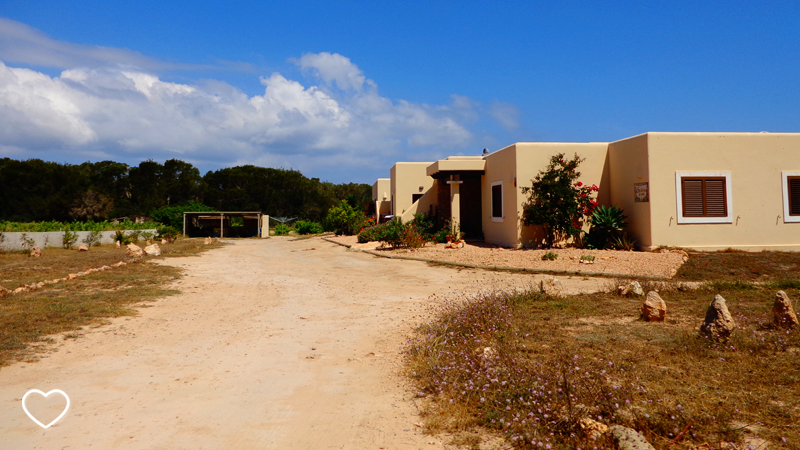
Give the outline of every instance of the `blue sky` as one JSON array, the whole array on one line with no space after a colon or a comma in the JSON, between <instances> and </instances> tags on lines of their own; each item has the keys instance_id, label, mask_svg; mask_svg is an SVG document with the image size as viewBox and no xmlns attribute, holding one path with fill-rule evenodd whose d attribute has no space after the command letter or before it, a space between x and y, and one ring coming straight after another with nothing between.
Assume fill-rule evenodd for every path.
<instances>
[{"instance_id":1,"label":"blue sky","mask_svg":"<svg viewBox=\"0 0 800 450\"><path fill-rule=\"evenodd\" d=\"M335 182L367 182L386 176L395 160L424 161L455 154L479 154L484 147L495 150L517 141L611 141L648 131L749 131L800 132L800 2L306 2L291 4L256 1L140 1L136 2L1 0L0 9L0 156L76 163L109 159L135 164L144 159L184 159L206 171L245 163L302 170L303 174Z\"/></svg>"}]
</instances>

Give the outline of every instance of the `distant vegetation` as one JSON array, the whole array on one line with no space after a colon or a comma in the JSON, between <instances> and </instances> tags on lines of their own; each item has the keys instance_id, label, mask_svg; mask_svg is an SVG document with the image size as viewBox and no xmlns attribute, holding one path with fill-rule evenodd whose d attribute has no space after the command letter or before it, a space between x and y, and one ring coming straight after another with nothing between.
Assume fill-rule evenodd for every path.
<instances>
[{"instance_id":1,"label":"distant vegetation","mask_svg":"<svg viewBox=\"0 0 800 450\"><path fill-rule=\"evenodd\" d=\"M266 168L247 165L210 171L204 176L191 164L173 158L162 164L151 160L145 161L136 166L110 161L72 165L32 159L23 161L0 157L0 221L15 222L100 222L116 218L157 217L160 222L175 226L175 217L182 217L183 211L198 208L227 211L257 211L276 216L295 217L321 223L330 208L343 200L362 212L371 199L371 187L366 184L335 184L307 177L295 170Z\"/></svg>"}]
</instances>

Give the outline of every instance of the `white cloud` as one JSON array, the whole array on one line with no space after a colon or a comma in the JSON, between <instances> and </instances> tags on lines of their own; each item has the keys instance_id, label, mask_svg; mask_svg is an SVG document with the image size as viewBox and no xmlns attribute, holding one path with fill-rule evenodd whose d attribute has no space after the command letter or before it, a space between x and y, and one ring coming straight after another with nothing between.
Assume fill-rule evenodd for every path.
<instances>
[{"instance_id":1,"label":"white cloud","mask_svg":"<svg viewBox=\"0 0 800 450\"><path fill-rule=\"evenodd\" d=\"M62 160L66 155L95 160L103 158L137 162L146 158L161 160L176 157L196 164L215 167L247 163L296 168L313 172L339 171L352 173L364 167L388 169L393 162L447 149L463 149L474 137L467 127L475 120L474 101L455 95L449 105L432 105L390 100L379 95L376 86L364 77L359 68L340 55L325 54L319 59L307 54L308 67L315 67L322 81L336 83L341 92L333 93L324 86L305 86L278 73L261 78L264 94L251 96L222 81L211 80L190 84L167 82L149 71L120 67L71 68L54 77L28 69L9 67L0 61L0 154Z\"/></svg>"},{"instance_id":2,"label":"white cloud","mask_svg":"<svg viewBox=\"0 0 800 450\"><path fill-rule=\"evenodd\" d=\"M40 31L22 23L0 17L0 60L8 63L27 64L45 67L70 68L78 66L89 67L95 67L105 65L113 65L133 67L151 70L189 68L198 68L194 65L168 63L147 57L131 50L73 43L53 39Z\"/></svg>"},{"instance_id":3,"label":"white cloud","mask_svg":"<svg viewBox=\"0 0 800 450\"><path fill-rule=\"evenodd\" d=\"M312 53L305 54L300 58L294 61L301 69L311 71L326 83L330 85L334 82L339 89L344 91L348 90L361 91L366 83L374 86L373 80L367 80L362 71L346 57L336 53L321 52L316 54Z\"/></svg>"},{"instance_id":4,"label":"white cloud","mask_svg":"<svg viewBox=\"0 0 800 450\"><path fill-rule=\"evenodd\" d=\"M519 128L519 120L520 112L517 106L513 104L499 101L494 101L489 107L489 113L502 127L508 131L509 131Z\"/></svg>"}]
</instances>

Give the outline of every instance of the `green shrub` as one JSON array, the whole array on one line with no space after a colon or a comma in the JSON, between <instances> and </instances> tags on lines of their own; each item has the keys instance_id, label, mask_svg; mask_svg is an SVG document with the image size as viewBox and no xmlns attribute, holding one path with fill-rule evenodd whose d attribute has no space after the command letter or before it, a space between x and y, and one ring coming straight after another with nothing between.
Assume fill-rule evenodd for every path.
<instances>
[{"instance_id":1,"label":"green shrub","mask_svg":"<svg viewBox=\"0 0 800 450\"><path fill-rule=\"evenodd\" d=\"M288 235L291 229L288 225L282 223L278 223L274 228L274 234L278 236L281 236Z\"/></svg>"},{"instance_id":2,"label":"green shrub","mask_svg":"<svg viewBox=\"0 0 800 450\"><path fill-rule=\"evenodd\" d=\"M383 224L377 225L371 227L365 228L359 233L357 237L359 243L362 243L378 241L380 240L380 234L387 223Z\"/></svg>"},{"instance_id":3,"label":"green shrub","mask_svg":"<svg viewBox=\"0 0 800 450\"><path fill-rule=\"evenodd\" d=\"M87 237L83 239L83 243L90 247L93 246L98 246L100 245L101 237L101 232L99 231L91 231Z\"/></svg>"},{"instance_id":4,"label":"green shrub","mask_svg":"<svg viewBox=\"0 0 800 450\"><path fill-rule=\"evenodd\" d=\"M301 235L316 234L322 233L324 231L322 226L315 222L309 221L299 220L295 223L294 228L297 233Z\"/></svg>"},{"instance_id":5,"label":"green shrub","mask_svg":"<svg viewBox=\"0 0 800 450\"><path fill-rule=\"evenodd\" d=\"M555 260L558 258L558 254L551 252L548 251L548 252L543 255L542 255L541 259L544 260L551 260L549 261Z\"/></svg>"},{"instance_id":6,"label":"green shrub","mask_svg":"<svg viewBox=\"0 0 800 450\"><path fill-rule=\"evenodd\" d=\"M324 221L324 226L326 230L331 231L338 235L354 235L359 233L365 226L367 219L363 213L353 208L348 202L343 200L337 205L330 208Z\"/></svg>"},{"instance_id":7,"label":"green shrub","mask_svg":"<svg viewBox=\"0 0 800 450\"><path fill-rule=\"evenodd\" d=\"M125 234L121 231L117 230L114 238L115 242L118 241L124 246L129 244L132 243L130 236L129 236Z\"/></svg>"},{"instance_id":8,"label":"green shrub","mask_svg":"<svg viewBox=\"0 0 800 450\"><path fill-rule=\"evenodd\" d=\"M26 233L24 233L20 236L19 240L23 249L25 253L30 253L33 248L35 245L35 241L33 238L29 238Z\"/></svg>"},{"instance_id":9,"label":"green shrub","mask_svg":"<svg viewBox=\"0 0 800 450\"><path fill-rule=\"evenodd\" d=\"M403 241L406 229L406 227L399 218L395 218L390 221L382 225L382 227L378 236L378 240L383 243L388 245L393 248L398 248L404 245Z\"/></svg>"},{"instance_id":10,"label":"green shrub","mask_svg":"<svg viewBox=\"0 0 800 450\"><path fill-rule=\"evenodd\" d=\"M157 239L165 239L169 243L173 243L180 235L179 230L173 227L165 225L157 227L157 233L156 235Z\"/></svg>"},{"instance_id":11,"label":"green shrub","mask_svg":"<svg viewBox=\"0 0 800 450\"><path fill-rule=\"evenodd\" d=\"M64 249L70 249L75 243L78 239L78 234L68 229L64 231L64 234L62 240L62 244Z\"/></svg>"},{"instance_id":12,"label":"green shrub","mask_svg":"<svg viewBox=\"0 0 800 450\"><path fill-rule=\"evenodd\" d=\"M446 243L447 241L447 237L450 236L450 230L445 228L443 228L435 233L432 237L431 241L438 243Z\"/></svg>"}]
</instances>

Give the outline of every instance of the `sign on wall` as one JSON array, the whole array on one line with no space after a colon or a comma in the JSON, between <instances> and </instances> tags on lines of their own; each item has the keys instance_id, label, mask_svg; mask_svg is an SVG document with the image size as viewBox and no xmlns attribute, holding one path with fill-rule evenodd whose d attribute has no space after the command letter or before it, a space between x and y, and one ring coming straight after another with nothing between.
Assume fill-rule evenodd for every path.
<instances>
[{"instance_id":1,"label":"sign on wall","mask_svg":"<svg viewBox=\"0 0 800 450\"><path fill-rule=\"evenodd\" d=\"M635 202L649 202L649 182L644 182L642 183L635 183L634 186Z\"/></svg>"}]
</instances>

